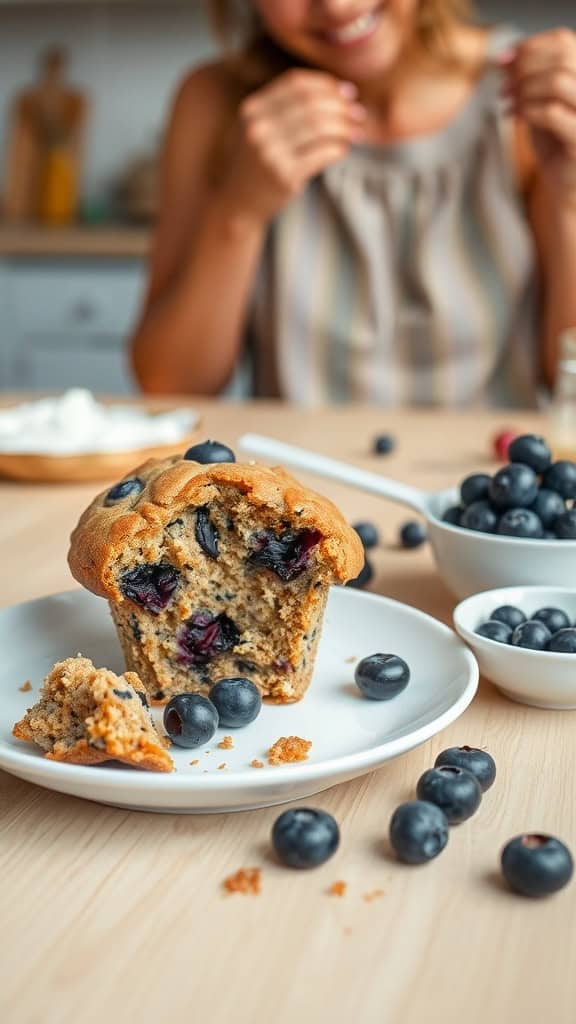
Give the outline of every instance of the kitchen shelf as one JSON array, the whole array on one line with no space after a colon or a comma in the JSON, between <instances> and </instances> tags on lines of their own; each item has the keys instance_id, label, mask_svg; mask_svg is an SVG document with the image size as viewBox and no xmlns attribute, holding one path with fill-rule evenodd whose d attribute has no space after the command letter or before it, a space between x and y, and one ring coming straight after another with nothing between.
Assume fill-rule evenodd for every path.
<instances>
[{"instance_id":1,"label":"kitchen shelf","mask_svg":"<svg viewBox=\"0 0 576 1024\"><path fill-rule=\"evenodd\" d=\"M50 258L83 257L139 259L146 257L149 253L151 234L148 228L111 225L94 227L84 226L51 229L35 226L4 225L0 224L0 258L20 257L25 258L46 257Z\"/></svg>"}]
</instances>

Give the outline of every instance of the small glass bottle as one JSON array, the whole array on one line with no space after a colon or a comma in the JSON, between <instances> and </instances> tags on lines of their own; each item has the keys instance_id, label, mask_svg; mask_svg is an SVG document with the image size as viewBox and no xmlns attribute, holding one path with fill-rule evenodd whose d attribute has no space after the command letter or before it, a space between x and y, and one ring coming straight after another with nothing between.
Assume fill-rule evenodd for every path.
<instances>
[{"instance_id":1,"label":"small glass bottle","mask_svg":"<svg viewBox=\"0 0 576 1024\"><path fill-rule=\"evenodd\" d=\"M576 328L564 331L560 338L558 364L555 388L550 412L551 422L551 440L555 458L560 459L576 460Z\"/></svg>"}]
</instances>

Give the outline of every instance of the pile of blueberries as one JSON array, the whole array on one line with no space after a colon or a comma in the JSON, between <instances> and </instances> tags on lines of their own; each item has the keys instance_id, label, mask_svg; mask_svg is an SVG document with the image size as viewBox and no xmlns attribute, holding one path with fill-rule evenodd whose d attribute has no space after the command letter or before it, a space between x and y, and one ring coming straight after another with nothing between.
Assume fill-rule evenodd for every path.
<instances>
[{"instance_id":1,"label":"pile of blueberries","mask_svg":"<svg viewBox=\"0 0 576 1024\"><path fill-rule=\"evenodd\" d=\"M576 629L566 612L559 608L545 607L534 612L529 618L521 609L511 605L503 605L494 610L489 620L483 623L476 629L476 633L490 640L532 650L576 654Z\"/></svg>"},{"instance_id":2,"label":"pile of blueberries","mask_svg":"<svg viewBox=\"0 0 576 1024\"><path fill-rule=\"evenodd\" d=\"M247 725L254 721L261 711L262 699L258 688L250 679L240 678L224 678L213 685L207 697L197 693L181 693L171 698L164 710L163 720L166 733L175 745L186 748L196 748L211 740L219 726L230 728L239 728Z\"/></svg>"},{"instance_id":3,"label":"pile of blueberries","mask_svg":"<svg viewBox=\"0 0 576 1024\"><path fill-rule=\"evenodd\" d=\"M442 519L452 525L475 531L529 539L576 540L576 463L566 460L553 462L551 452L545 440L537 435L527 434L514 439L508 449L509 463L493 476L482 473L473 474L465 478L460 487L460 505L449 508Z\"/></svg>"}]
</instances>

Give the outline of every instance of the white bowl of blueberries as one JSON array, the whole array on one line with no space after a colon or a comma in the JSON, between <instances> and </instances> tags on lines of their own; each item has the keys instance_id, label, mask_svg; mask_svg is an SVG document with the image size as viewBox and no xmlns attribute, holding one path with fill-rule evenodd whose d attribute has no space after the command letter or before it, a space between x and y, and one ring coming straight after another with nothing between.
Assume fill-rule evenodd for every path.
<instances>
[{"instance_id":1,"label":"white bowl of blueberries","mask_svg":"<svg viewBox=\"0 0 576 1024\"><path fill-rule=\"evenodd\" d=\"M561 710L576 710L576 589L545 586L518 586L490 590L470 596L456 607L453 617L456 630L474 652L483 675L491 681L507 696L522 703L542 708Z\"/></svg>"}]
</instances>

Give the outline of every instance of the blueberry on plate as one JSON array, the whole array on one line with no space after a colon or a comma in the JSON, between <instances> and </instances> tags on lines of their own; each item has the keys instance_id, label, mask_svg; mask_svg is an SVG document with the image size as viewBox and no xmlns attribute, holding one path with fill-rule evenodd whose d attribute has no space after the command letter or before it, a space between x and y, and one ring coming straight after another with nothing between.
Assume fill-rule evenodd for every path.
<instances>
[{"instance_id":1,"label":"blueberry on plate","mask_svg":"<svg viewBox=\"0 0 576 1024\"><path fill-rule=\"evenodd\" d=\"M552 652L563 653L576 654L576 628L566 628L560 630L553 635L549 641L547 649Z\"/></svg>"},{"instance_id":2,"label":"blueberry on plate","mask_svg":"<svg viewBox=\"0 0 576 1024\"><path fill-rule=\"evenodd\" d=\"M531 616L531 621L541 621L549 630L553 635L559 631L570 628L572 624L568 616L562 609L550 607L546 607L538 610Z\"/></svg>"},{"instance_id":3,"label":"blueberry on plate","mask_svg":"<svg viewBox=\"0 0 576 1024\"><path fill-rule=\"evenodd\" d=\"M494 476L491 483L489 497L494 508L501 510L529 507L535 501L538 491L538 479L533 469L529 466L519 463L512 463L497 472Z\"/></svg>"},{"instance_id":4,"label":"blueberry on plate","mask_svg":"<svg viewBox=\"0 0 576 1024\"><path fill-rule=\"evenodd\" d=\"M374 570L372 564L366 556L365 558L364 564L357 577L347 582L345 586L357 589L362 589L370 583L374 575Z\"/></svg>"},{"instance_id":5,"label":"blueberry on plate","mask_svg":"<svg viewBox=\"0 0 576 1024\"><path fill-rule=\"evenodd\" d=\"M380 542L380 537L378 529L376 525L368 521L354 523L352 527L358 535L365 550L373 548L378 546Z\"/></svg>"},{"instance_id":6,"label":"blueberry on plate","mask_svg":"<svg viewBox=\"0 0 576 1024\"><path fill-rule=\"evenodd\" d=\"M108 492L103 503L107 506L113 505L129 496L134 496L141 493L144 488L144 483L139 477L132 477L122 481L112 487Z\"/></svg>"},{"instance_id":7,"label":"blueberry on plate","mask_svg":"<svg viewBox=\"0 0 576 1024\"><path fill-rule=\"evenodd\" d=\"M460 525L464 528L479 532L495 533L498 521L497 513L493 509L488 501L479 501L473 503L463 510L460 520Z\"/></svg>"},{"instance_id":8,"label":"blueberry on plate","mask_svg":"<svg viewBox=\"0 0 576 1024\"><path fill-rule=\"evenodd\" d=\"M425 543L427 539L426 531L423 525L417 521L407 521L401 527L399 533L400 546L406 549L413 549L418 547Z\"/></svg>"},{"instance_id":9,"label":"blueberry on plate","mask_svg":"<svg viewBox=\"0 0 576 1024\"><path fill-rule=\"evenodd\" d=\"M461 522L461 517L464 510L461 506L451 506L442 514L442 521L454 526L460 526Z\"/></svg>"},{"instance_id":10,"label":"blueberry on plate","mask_svg":"<svg viewBox=\"0 0 576 1024\"><path fill-rule=\"evenodd\" d=\"M340 834L338 825L334 818L325 811L299 807L283 812L275 821L272 832L272 841L274 849L279 859L284 865L295 868L304 869L316 867L326 862L337 850L340 840Z\"/></svg>"},{"instance_id":11,"label":"blueberry on plate","mask_svg":"<svg viewBox=\"0 0 576 1024\"><path fill-rule=\"evenodd\" d=\"M572 508L563 512L554 522L553 529L556 538L563 540L576 540L576 509Z\"/></svg>"},{"instance_id":12,"label":"blueberry on plate","mask_svg":"<svg viewBox=\"0 0 576 1024\"><path fill-rule=\"evenodd\" d=\"M483 793L486 792L494 783L496 775L496 764L491 755L485 750L464 745L465 746L449 748L441 752L435 760L435 767L450 766L461 768L475 776Z\"/></svg>"},{"instance_id":13,"label":"blueberry on plate","mask_svg":"<svg viewBox=\"0 0 576 1024\"><path fill-rule=\"evenodd\" d=\"M549 630L542 622L529 620L519 625L513 632L509 643L515 646L527 649L542 651L546 649L551 638L551 634Z\"/></svg>"},{"instance_id":14,"label":"blueberry on plate","mask_svg":"<svg viewBox=\"0 0 576 1024\"><path fill-rule=\"evenodd\" d=\"M501 853L501 866L504 877L511 888L517 893L530 897L539 897L552 894L564 888L572 878L574 865L572 856L565 844L552 836L535 834L526 834L515 837L506 844Z\"/></svg>"},{"instance_id":15,"label":"blueberry on plate","mask_svg":"<svg viewBox=\"0 0 576 1024\"><path fill-rule=\"evenodd\" d=\"M457 766L449 765L445 765L427 770L420 778L417 785L417 793L418 799L435 804L442 810L450 824L457 824L466 820L474 814L480 805L482 796L482 790L476 777L469 771Z\"/></svg>"},{"instance_id":16,"label":"blueberry on plate","mask_svg":"<svg viewBox=\"0 0 576 1024\"><path fill-rule=\"evenodd\" d=\"M542 524L538 517L534 512L527 508L513 508L504 512L499 521L497 529L497 534L513 537L533 539L542 539L544 532Z\"/></svg>"},{"instance_id":17,"label":"blueberry on plate","mask_svg":"<svg viewBox=\"0 0 576 1024\"><path fill-rule=\"evenodd\" d=\"M262 698L259 689L251 680L240 677L238 678L227 678L217 681L209 692L209 699L217 709L220 726L233 728L245 726L254 721L260 712L262 705Z\"/></svg>"},{"instance_id":18,"label":"blueberry on plate","mask_svg":"<svg viewBox=\"0 0 576 1024\"><path fill-rule=\"evenodd\" d=\"M476 634L501 643L510 643L513 630L512 627L503 622L494 620L490 620L480 625L475 631Z\"/></svg>"},{"instance_id":19,"label":"blueberry on plate","mask_svg":"<svg viewBox=\"0 0 576 1024\"><path fill-rule=\"evenodd\" d=\"M194 748L206 743L212 738L219 724L218 712L210 700L198 693L182 693L171 698L164 710L163 720L165 729L172 742L179 746L187 748Z\"/></svg>"},{"instance_id":20,"label":"blueberry on plate","mask_svg":"<svg viewBox=\"0 0 576 1024\"><path fill-rule=\"evenodd\" d=\"M566 460L561 460L552 464L547 470L544 475L543 482L544 487L557 492L565 499L576 498L576 463Z\"/></svg>"},{"instance_id":21,"label":"blueberry on plate","mask_svg":"<svg viewBox=\"0 0 576 1024\"><path fill-rule=\"evenodd\" d=\"M538 474L544 473L552 463L552 455L550 449L543 437L532 434L526 434L515 438L508 447L508 458L511 463L522 463L529 466Z\"/></svg>"},{"instance_id":22,"label":"blueberry on plate","mask_svg":"<svg viewBox=\"0 0 576 1024\"><path fill-rule=\"evenodd\" d=\"M237 462L234 452L227 446L219 442L211 440L208 440L193 446L187 450L184 456L184 460L193 461L200 464L231 463Z\"/></svg>"},{"instance_id":23,"label":"blueberry on plate","mask_svg":"<svg viewBox=\"0 0 576 1024\"><path fill-rule=\"evenodd\" d=\"M551 528L560 515L565 512L565 502L561 495L555 491L541 487L538 492L536 497L530 508L539 518L545 530Z\"/></svg>"},{"instance_id":24,"label":"blueberry on plate","mask_svg":"<svg viewBox=\"0 0 576 1024\"><path fill-rule=\"evenodd\" d=\"M479 500L487 500L490 488L492 477L487 474L477 473L468 476L462 482L460 486L460 493L462 505L467 506Z\"/></svg>"},{"instance_id":25,"label":"blueberry on plate","mask_svg":"<svg viewBox=\"0 0 576 1024\"><path fill-rule=\"evenodd\" d=\"M526 616L521 610L514 606L510 605L505 605L499 607L493 611L489 619L501 622L509 626L513 629L527 620Z\"/></svg>"},{"instance_id":26,"label":"blueberry on plate","mask_svg":"<svg viewBox=\"0 0 576 1024\"><path fill-rule=\"evenodd\" d=\"M376 437L373 442L373 452L378 455L386 455L391 453L396 448L396 440L391 434L384 434Z\"/></svg>"},{"instance_id":27,"label":"blueberry on plate","mask_svg":"<svg viewBox=\"0 0 576 1024\"><path fill-rule=\"evenodd\" d=\"M369 699L383 701L392 699L404 690L410 681L410 669L406 662L397 655L378 653L364 658L357 664L354 675L355 681L362 694Z\"/></svg>"},{"instance_id":28,"label":"blueberry on plate","mask_svg":"<svg viewBox=\"0 0 576 1024\"><path fill-rule=\"evenodd\" d=\"M400 860L409 864L419 864L427 862L438 856L447 845L449 834L447 817L437 805L421 800L402 803L395 811L391 819L389 829L389 837L392 848Z\"/></svg>"}]
</instances>

